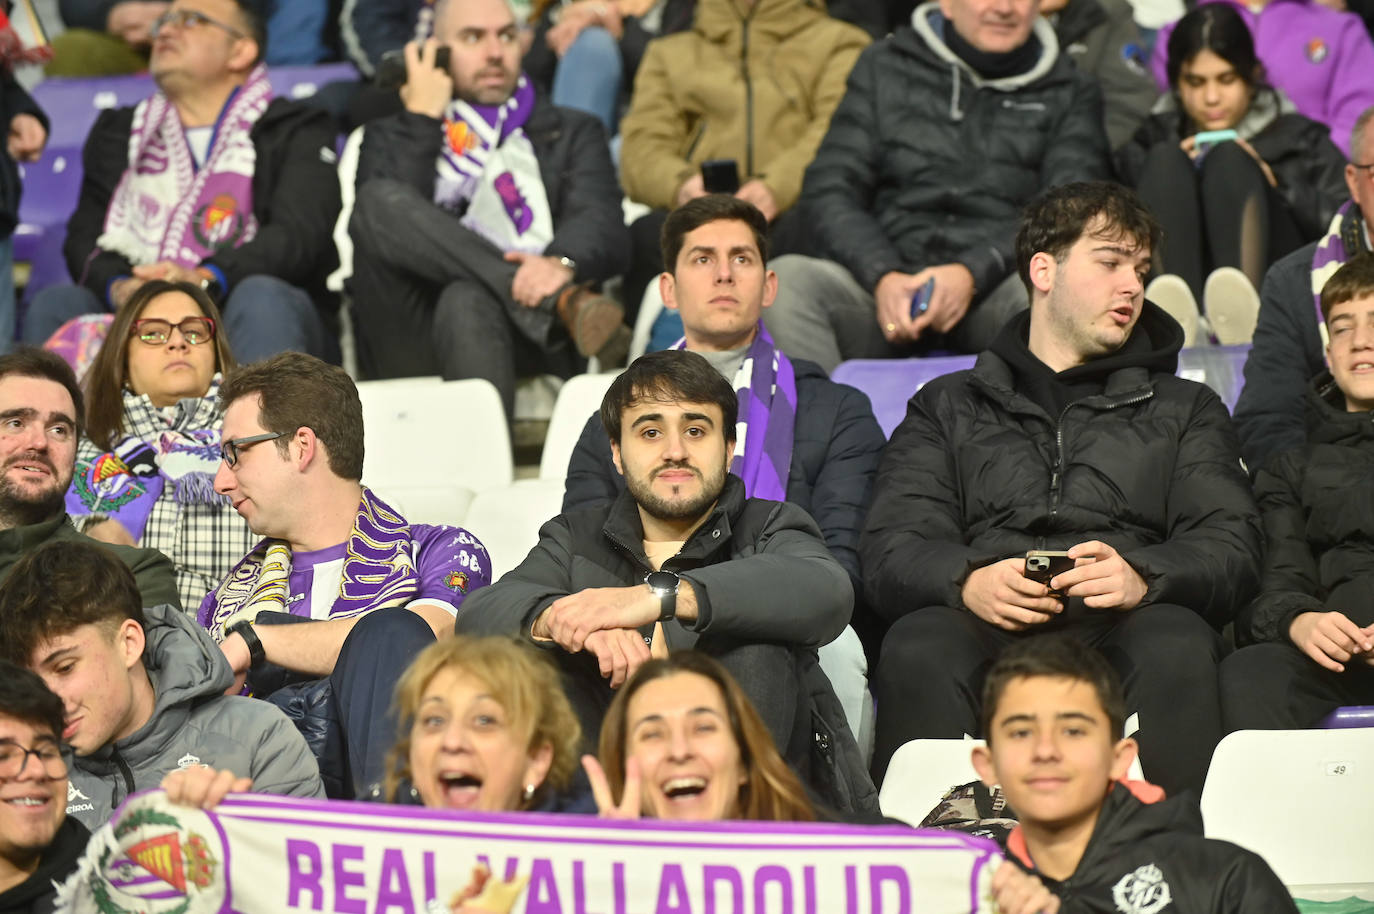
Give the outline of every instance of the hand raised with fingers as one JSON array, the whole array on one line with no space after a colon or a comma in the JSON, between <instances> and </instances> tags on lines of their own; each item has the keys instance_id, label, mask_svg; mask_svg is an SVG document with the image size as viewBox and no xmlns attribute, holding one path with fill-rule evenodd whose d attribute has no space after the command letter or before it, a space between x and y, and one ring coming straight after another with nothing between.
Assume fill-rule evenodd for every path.
<instances>
[{"instance_id":1,"label":"hand raised with fingers","mask_svg":"<svg viewBox=\"0 0 1374 914\"><path fill-rule=\"evenodd\" d=\"M1076 561L1075 568L1056 576L1050 583L1051 587L1067 596L1083 598L1086 606L1093 609L1131 610L1138 606L1144 598L1148 588L1143 578L1112 546L1099 541L1090 541L1073 546L1067 553Z\"/></svg>"},{"instance_id":2,"label":"hand raised with fingers","mask_svg":"<svg viewBox=\"0 0 1374 914\"><path fill-rule=\"evenodd\" d=\"M1374 638L1369 631L1361 628L1340 612L1307 611L1295 617L1289 628L1289 637L1297 647L1322 667L1339 673L1344 671L1346 662L1363 653L1366 664L1374 649Z\"/></svg>"},{"instance_id":3,"label":"hand raised with fingers","mask_svg":"<svg viewBox=\"0 0 1374 914\"><path fill-rule=\"evenodd\" d=\"M977 569L970 573L962 588L963 604L981 619L1005 630L1018 631L1050 620L1064 608L1061 601L1050 595L1050 590L1043 584L1026 578L1024 574L1025 558L1013 557Z\"/></svg>"},{"instance_id":4,"label":"hand raised with fingers","mask_svg":"<svg viewBox=\"0 0 1374 914\"><path fill-rule=\"evenodd\" d=\"M201 764L183 769L173 770L166 775L161 784L170 801L179 805L202 809L211 809L220 804L229 792L246 792L250 790L253 782L251 778L238 776L226 769L217 770Z\"/></svg>"},{"instance_id":5,"label":"hand raised with fingers","mask_svg":"<svg viewBox=\"0 0 1374 914\"><path fill-rule=\"evenodd\" d=\"M1021 870L1011 860L1003 860L993 875L991 886L996 909L1001 914L1057 914L1061 900L1048 890L1037 877Z\"/></svg>"},{"instance_id":6,"label":"hand raised with fingers","mask_svg":"<svg viewBox=\"0 0 1374 914\"><path fill-rule=\"evenodd\" d=\"M618 804L614 802L606 775L598 760L593 755L584 755L581 760L591 786L600 817L618 819L638 819L642 817L641 804L641 778L638 761L633 758L627 759L623 796Z\"/></svg>"}]
</instances>

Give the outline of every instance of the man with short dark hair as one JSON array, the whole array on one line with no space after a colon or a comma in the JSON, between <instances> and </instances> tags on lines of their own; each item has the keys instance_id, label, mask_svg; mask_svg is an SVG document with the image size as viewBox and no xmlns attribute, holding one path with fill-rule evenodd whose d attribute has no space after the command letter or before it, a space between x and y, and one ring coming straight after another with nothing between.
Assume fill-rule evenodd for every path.
<instances>
[{"instance_id":1,"label":"man with short dark hair","mask_svg":"<svg viewBox=\"0 0 1374 914\"><path fill-rule=\"evenodd\" d=\"M1368 472L1374 451L1374 283L1374 253L1360 253L1346 262L1324 285L1320 299L1326 327L1328 369L1312 380L1306 397L1308 437L1306 446L1275 455L1258 468L1254 486L1263 517L1267 549L1259 596L1237 618L1236 639L1242 649L1225 658L1220 669L1224 721L1227 729L1298 729L1313 726L1338 706L1374 704L1374 511L1374 481Z\"/></svg>"},{"instance_id":2,"label":"man with short dark hair","mask_svg":"<svg viewBox=\"0 0 1374 914\"><path fill-rule=\"evenodd\" d=\"M52 286L37 295L25 320L24 340L40 344L72 316L118 309L144 281L162 279L200 284L218 301L235 355L246 363L289 348L338 359L332 300L323 283L337 261L330 234L340 208L333 122L323 110L273 95L261 54L267 41L261 17L250 0L176 0L153 22L150 70L159 91L136 106L102 111L89 133L84 149L81 194L69 224L64 250L74 286Z\"/></svg>"},{"instance_id":3,"label":"man with short dark hair","mask_svg":"<svg viewBox=\"0 0 1374 914\"><path fill-rule=\"evenodd\" d=\"M1223 647L1218 633L1251 593L1261 555L1259 521L1225 407L1209 388L1174 376L1183 335L1177 323L1144 298L1142 281L1160 238L1159 226L1131 190L1100 181L1056 188L1029 205L1016 241L1017 261L1031 299L1030 310L1008 324L972 369L938 378L917 392L884 454L860 553L870 603L893 620L873 679L878 717L875 768L882 771L893 751L912 738L978 735L978 688L992 658L1003 646L1044 631L1067 629L1105 652L1120 672L1138 721L1145 773L1169 791L1201 790L1212 749L1222 734L1215 671ZM1039 581L1028 575L1029 550L1066 550L1068 568Z\"/></svg>"},{"instance_id":4,"label":"man with short dark hair","mask_svg":"<svg viewBox=\"0 0 1374 914\"><path fill-rule=\"evenodd\" d=\"M352 285L361 369L374 378L436 374L448 379L478 377L490 380L501 393L508 419L513 416L516 373L574 373L594 354L606 364L623 359L629 336L621 306L592 287L622 271L629 255L619 189L601 125L593 115L544 103L520 70L519 27L507 0L441 0L434 8L434 39L406 45L407 81L400 91L405 110L368 123L359 154L356 203L349 226L355 247ZM447 70L435 66L440 49L450 53Z\"/></svg>"},{"instance_id":5,"label":"man with short dark hair","mask_svg":"<svg viewBox=\"0 0 1374 914\"><path fill-rule=\"evenodd\" d=\"M570 698L592 746L613 693L652 652L695 647L720 658L753 700L784 756L806 777L814 738L812 707L832 716L834 751L847 753L856 748L829 684L816 662L815 648L836 638L848 621L853 597L848 577L828 551L811 517L791 503L746 497L744 482L728 471L736 443L737 400L733 388L707 360L697 353L671 350L643 355L613 382L603 400L599 416L626 487L614 501L564 513L543 525L538 544L518 567L465 603L458 618L459 633L514 635L550 650L564 672Z\"/></svg>"},{"instance_id":6,"label":"man with short dark hair","mask_svg":"<svg viewBox=\"0 0 1374 914\"><path fill-rule=\"evenodd\" d=\"M131 573L101 544L50 543L24 556L0 590L0 656L33 669L64 702L63 737L74 753L68 813L93 828L103 824L125 798L138 790L156 787L170 770L196 765L224 768L253 779L258 791L308 797L324 795L318 772L303 738L280 711L257 701L224 694L234 681L233 671L208 635L183 613L167 605L142 608Z\"/></svg>"},{"instance_id":7,"label":"man with short dark hair","mask_svg":"<svg viewBox=\"0 0 1374 914\"><path fill-rule=\"evenodd\" d=\"M84 406L82 392L71 369L59 356L43 350L24 347L0 358L0 467L0 581L23 555L45 542L95 542L75 529L65 510L65 495L74 473L77 441L83 426ZM173 564L155 549L110 545L108 549L133 570L143 605L169 604L180 607Z\"/></svg>"},{"instance_id":8,"label":"man with short dark hair","mask_svg":"<svg viewBox=\"0 0 1374 914\"><path fill-rule=\"evenodd\" d=\"M394 683L418 650L452 629L455 614L467 595L490 581L490 562L482 543L462 528L412 524L360 483L363 472L363 415L356 387L343 370L301 353L285 353L232 372L222 385L224 461L215 478L216 491L226 496L255 533L265 537L202 602L198 619L220 643L235 673L246 678L253 691L287 707L296 698L319 702L331 695L347 745L346 760L322 738L312 742L332 795L356 796L383 777L383 757L395 739L396 725L389 711ZM329 719L328 713L305 713L311 720Z\"/></svg>"},{"instance_id":9,"label":"man with short dark hair","mask_svg":"<svg viewBox=\"0 0 1374 914\"><path fill-rule=\"evenodd\" d=\"M77 819L67 817L68 781L61 736L64 725L62 700L48 690L40 678L21 666L0 659L0 912L40 914L54 910L56 890L76 867L89 839L89 830Z\"/></svg>"},{"instance_id":10,"label":"man with short dark hair","mask_svg":"<svg viewBox=\"0 0 1374 914\"><path fill-rule=\"evenodd\" d=\"M1227 842L1204 838L1194 797L1163 798L1152 784L1124 779L1137 750L1134 739L1123 737L1126 703L1118 677L1106 659L1082 643L1061 635L1022 640L1006 649L988 672L982 693L983 725L987 746L973 749L973 764L986 786L999 785L1020 823L1007 839L1008 862L1036 876L1057 897L1043 907L1017 909L998 896L1000 910L1073 914L1109 911L1176 910L1207 914L1298 911L1288 891L1260 856ZM994 895L1005 878L1000 869L993 877Z\"/></svg>"}]
</instances>

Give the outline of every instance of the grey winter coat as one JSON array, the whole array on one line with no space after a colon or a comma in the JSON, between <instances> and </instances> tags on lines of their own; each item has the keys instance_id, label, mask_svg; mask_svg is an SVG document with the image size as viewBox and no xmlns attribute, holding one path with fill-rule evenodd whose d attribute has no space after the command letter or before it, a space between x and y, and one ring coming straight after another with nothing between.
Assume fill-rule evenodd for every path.
<instances>
[{"instance_id":1,"label":"grey winter coat","mask_svg":"<svg viewBox=\"0 0 1374 914\"><path fill-rule=\"evenodd\" d=\"M134 792L158 787L164 776L172 770L201 764L253 778L253 791L303 797L324 797L317 764L303 738L279 709L261 700L223 695L235 678L226 658L207 632L178 610L165 605L144 609L147 626L143 662L155 690L155 708L149 722L131 735L90 755L71 759L68 814L93 829L105 823L119 805Z\"/></svg>"}]
</instances>

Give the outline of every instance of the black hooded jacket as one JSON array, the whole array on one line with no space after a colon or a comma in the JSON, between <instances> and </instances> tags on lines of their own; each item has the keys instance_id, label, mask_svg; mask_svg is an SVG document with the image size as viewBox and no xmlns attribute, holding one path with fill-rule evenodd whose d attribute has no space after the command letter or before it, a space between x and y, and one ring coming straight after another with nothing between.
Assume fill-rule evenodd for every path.
<instances>
[{"instance_id":1,"label":"black hooded jacket","mask_svg":"<svg viewBox=\"0 0 1374 914\"><path fill-rule=\"evenodd\" d=\"M1015 862L1039 877L1061 900L1060 914L1144 914L1160 910L1172 914L1290 914L1298 910L1284 885L1258 855L1228 842L1202 837L1202 820L1193 797L1187 794L1152 804L1141 803L1124 785L1116 784L1108 795L1087 847L1073 875L1061 882L1048 878L1014 854Z\"/></svg>"},{"instance_id":2,"label":"black hooded jacket","mask_svg":"<svg viewBox=\"0 0 1374 914\"><path fill-rule=\"evenodd\" d=\"M51 914L55 909L56 884L61 884L75 870L91 835L85 826L73 818L67 817L58 829L52 842L45 851L35 872L27 879L0 894L0 914Z\"/></svg>"},{"instance_id":3,"label":"black hooded jacket","mask_svg":"<svg viewBox=\"0 0 1374 914\"><path fill-rule=\"evenodd\" d=\"M1030 315L1015 318L1003 333L1014 335L1015 347L1005 337L980 355L973 369L935 378L911 398L906 419L893 433L876 477L873 504L859 548L869 604L892 619L929 606L961 607L961 586L972 570L1032 549L1062 549L1097 539L1115 548L1149 585L1144 602L1190 607L1219 630L1255 590L1261 547L1261 527L1227 410L1209 387L1174 376L1182 335L1177 323L1148 302L1131 337L1120 352L1037 383L1026 360L1014 365L998 351L1024 350ZM1055 395L1066 404L1053 416L1038 400Z\"/></svg>"},{"instance_id":4,"label":"black hooded jacket","mask_svg":"<svg viewBox=\"0 0 1374 914\"><path fill-rule=\"evenodd\" d=\"M1236 635L1239 644L1269 641L1288 643L1288 631L1296 615L1309 610L1339 610L1361 627L1374 624L1374 413L1345 411L1344 397L1328 372L1315 378L1307 394L1308 445L1280 453L1263 464L1256 475L1255 490L1263 518L1267 552L1260 594L1237 618Z\"/></svg>"}]
</instances>

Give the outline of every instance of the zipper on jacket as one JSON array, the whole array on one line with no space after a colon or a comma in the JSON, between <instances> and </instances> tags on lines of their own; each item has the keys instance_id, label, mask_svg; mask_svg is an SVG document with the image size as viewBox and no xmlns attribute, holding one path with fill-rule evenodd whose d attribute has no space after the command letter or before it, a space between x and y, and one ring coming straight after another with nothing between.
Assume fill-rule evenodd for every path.
<instances>
[{"instance_id":1,"label":"zipper on jacket","mask_svg":"<svg viewBox=\"0 0 1374 914\"><path fill-rule=\"evenodd\" d=\"M1064 458L1063 422L1069 410L1083 401L1074 401L1063 408L1055 424L1056 450L1050 488L1050 517L1054 518L1057 513L1061 492ZM1104 411L1133 405L1153 397L1153 389L1131 399L1109 404L1102 409Z\"/></svg>"},{"instance_id":2,"label":"zipper on jacket","mask_svg":"<svg viewBox=\"0 0 1374 914\"><path fill-rule=\"evenodd\" d=\"M135 783L131 770L115 748L112 752L111 758L117 766L124 782L125 788L125 798L135 792ZM119 804L118 782L112 792L111 808L116 808Z\"/></svg>"}]
</instances>

